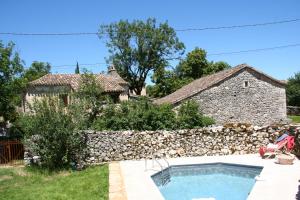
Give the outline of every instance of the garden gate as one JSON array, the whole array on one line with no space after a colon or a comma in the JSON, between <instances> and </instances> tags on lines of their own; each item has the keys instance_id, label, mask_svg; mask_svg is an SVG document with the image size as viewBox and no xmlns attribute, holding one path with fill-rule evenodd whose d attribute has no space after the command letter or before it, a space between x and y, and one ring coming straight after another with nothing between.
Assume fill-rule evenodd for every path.
<instances>
[{"instance_id":1,"label":"garden gate","mask_svg":"<svg viewBox=\"0 0 300 200\"><path fill-rule=\"evenodd\" d=\"M0 140L0 165L12 165L23 164L24 154L24 147L20 140Z\"/></svg>"}]
</instances>

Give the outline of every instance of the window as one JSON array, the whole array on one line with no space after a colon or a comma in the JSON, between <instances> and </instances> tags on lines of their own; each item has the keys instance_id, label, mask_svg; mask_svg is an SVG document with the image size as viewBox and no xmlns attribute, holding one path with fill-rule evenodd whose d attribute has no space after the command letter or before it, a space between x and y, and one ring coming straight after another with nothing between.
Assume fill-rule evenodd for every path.
<instances>
[{"instance_id":1,"label":"window","mask_svg":"<svg viewBox=\"0 0 300 200\"><path fill-rule=\"evenodd\" d=\"M245 88L249 87L249 82L248 81L244 81L244 86Z\"/></svg>"},{"instance_id":2,"label":"window","mask_svg":"<svg viewBox=\"0 0 300 200\"><path fill-rule=\"evenodd\" d=\"M66 107L68 104L68 95L66 94L60 94L59 96L60 98L63 102Z\"/></svg>"}]
</instances>

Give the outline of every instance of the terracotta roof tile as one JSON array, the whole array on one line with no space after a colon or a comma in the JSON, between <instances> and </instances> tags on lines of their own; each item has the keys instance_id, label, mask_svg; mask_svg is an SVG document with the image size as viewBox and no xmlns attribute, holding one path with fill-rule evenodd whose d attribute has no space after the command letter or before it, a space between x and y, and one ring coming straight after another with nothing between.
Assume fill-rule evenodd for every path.
<instances>
[{"instance_id":1,"label":"terracotta roof tile","mask_svg":"<svg viewBox=\"0 0 300 200\"><path fill-rule=\"evenodd\" d=\"M71 87L73 90L77 90L79 87L80 82L81 78L80 79L80 74L48 74L34 81L30 82L30 86L53 86L57 85L58 86L62 86L66 85ZM96 74L96 79L98 82L103 88L105 92L121 92L126 90L119 84L128 84L122 79L116 79L116 78L111 76L111 75L100 74Z\"/></svg>"},{"instance_id":2,"label":"terracotta roof tile","mask_svg":"<svg viewBox=\"0 0 300 200\"><path fill-rule=\"evenodd\" d=\"M235 67L225 70L219 72L214 74L210 75L197 79L174 92L162 98L155 100L154 103L159 104L167 103L174 104L175 104L204 90L207 89L232 76L244 69L247 68L266 77L271 80L276 82L282 85L286 84L269 76L261 72L246 64L240 64Z\"/></svg>"}]
</instances>

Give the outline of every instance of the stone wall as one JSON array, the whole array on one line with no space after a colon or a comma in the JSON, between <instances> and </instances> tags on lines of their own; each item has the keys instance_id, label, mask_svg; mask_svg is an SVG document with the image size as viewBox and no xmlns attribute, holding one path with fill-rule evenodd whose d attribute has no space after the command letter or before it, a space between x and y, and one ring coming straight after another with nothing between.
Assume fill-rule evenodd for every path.
<instances>
[{"instance_id":1,"label":"stone wall","mask_svg":"<svg viewBox=\"0 0 300 200\"><path fill-rule=\"evenodd\" d=\"M243 154L258 153L258 148L262 146L274 141L278 137L279 133L274 128L270 127L262 128L244 125L239 126L206 128L187 130L159 131L144 131L140 132L132 131L109 131L105 132L89 131L84 131L87 135L88 141L87 149L88 155L85 160L86 164L101 163L101 162L125 160L137 160L145 158L160 157L164 156L169 157L216 155Z\"/></svg>"},{"instance_id":2,"label":"stone wall","mask_svg":"<svg viewBox=\"0 0 300 200\"><path fill-rule=\"evenodd\" d=\"M287 106L287 114L290 115L300 115L300 107L296 106Z\"/></svg>"},{"instance_id":3,"label":"stone wall","mask_svg":"<svg viewBox=\"0 0 300 200\"><path fill-rule=\"evenodd\" d=\"M261 126L265 125L269 125L275 122L279 122L287 119L286 110L286 99L285 88L277 83L249 69L246 69L219 84L201 92L191 98L198 102L203 113L215 119L218 125L231 122L242 122L249 123Z\"/></svg>"},{"instance_id":4,"label":"stone wall","mask_svg":"<svg viewBox=\"0 0 300 200\"><path fill-rule=\"evenodd\" d=\"M243 154L258 153L259 147L266 145L271 142L274 142L277 137L286 130L290 129L289 125L270 127L272 126L261 128L256 126L252 126L248 124L228 124L224 126L186 130L176 130L166 131L162 130L156 131L105 131L101 132L89 130L82 132L86 142L86 147L84 154L79 157L84 158L80 162L82 166L111 161L130 160L137 160L145 158L160 157L186 157L191 156ZM39 163L39 156L32 152L31 147L35 145L36 136L29 141L28 139L24 157L26 164L35 163Z\"/></svg>"}]
</instances>

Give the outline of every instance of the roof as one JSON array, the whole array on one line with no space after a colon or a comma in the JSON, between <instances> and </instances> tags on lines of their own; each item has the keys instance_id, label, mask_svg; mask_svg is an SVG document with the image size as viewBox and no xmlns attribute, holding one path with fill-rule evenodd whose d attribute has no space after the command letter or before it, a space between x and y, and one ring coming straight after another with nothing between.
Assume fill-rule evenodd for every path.
<instances>
[{"instance_id":1,"label":"roof","mask_svg":"<svg viewBox=\"0 0 300 200\"><path fill-rule=\"evenodd\" d=\"M110 76L112 78L116 79L116 81L117 81L121 84L128 84L118 73L114 66L115 65L112 65L108 67L108 76Z\"/></svg>"},{"instance_id":2,"label":"roof","mask_svg":"<svg viewBox=\"0 0 300 200\"><path fill-rule=\"evenodd\" d=\"M34 81L30 82L30 86L70 86L73 90L77 90L79 87L81 79L81 75L79 74L48 74ZM111 75L99 74L95 74L96 81L102 86L105 92L121 92L126 90L119 84L126 84L128 83L121 78L121 77L117 78Z\"/></svg>"},{"instance_id":3,"label":"roof","mask_svg":"<svg viewBox=\"0 0 300 200\"><path fill-rule=\"evenodd\" d=\"M267 79L272 81L280 85L284 86L285 84L284 82L280 81L269 76L261 72L246 64L240 64L235 67L225 70L219 72L214 74L210 75L197 79L186 85L174 92L162 98L155 100L154 103L159 104L167 103L174 104L175 104L192 96L217 84L229 78L242 71L247 69L252 71L261 75Z\"/></svg>"}]
</instances>

